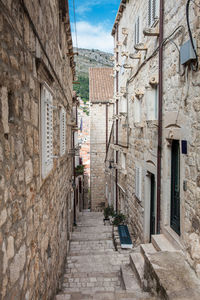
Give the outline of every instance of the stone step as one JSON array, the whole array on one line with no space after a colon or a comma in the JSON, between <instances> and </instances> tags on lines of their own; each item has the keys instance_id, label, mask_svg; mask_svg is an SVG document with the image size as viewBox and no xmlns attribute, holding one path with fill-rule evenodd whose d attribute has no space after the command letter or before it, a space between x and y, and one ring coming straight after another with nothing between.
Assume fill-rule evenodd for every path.
<instances>
[{"instance_id":1,"label":"stone step","mask_svg":"<svg viewBox=\"0 0 200 300\"><path fill-rule=\"evenodd\" d=\"M120 274L119 270L118 272L108 272L110 273L102 272L89 272L89 273L82 271L84 272L75 273L71 274L67 273L68 274L64 274L64 282L65 280L65 279L76 278L86 278L84 279L91 278L112 278L110 279L114 278L118 278ZM110 281L108 280L107 280L105 281ZM114 279L113 281L115 281Z\"/></svg>"},{"instance_id":2,"label":"stone step","mask_svg":"<svg viewBox=\"0 0 200 300\"><path fill-rule=\"evenodd\" d=\"M61 294L56 296L55 300L145 300L147 299L152 300L156 300L157 299L153 297L146 293L136 292L119 291L111 292L94 292L90 291L85 291L84 293L78 292Z\"/></svg>"},{"instance_id":3,"label":"stone step","mask_svg":"<svg viewBox=\"0 0 200 300\"><path fill-rule=\"evenodd\" d=\"M96 250L96 247L104 247L102 248L108 247L106 248L114 247L113 242L113 241L109 239L105 240L105 239L103 240L99 240L85 241L81 240L77 241L71 241L70 244L70 249L73 249L71 250L78 248L84 247L84 248L88 247L87 248L92 250L92 249L94 246Z\"/></svg>"},{"instance_id":4,"label":"stone step","mask_svg":"<svg viewBox=\"0 0 200 300\"><path fill-rule=\"evenodd\" d=\"M141 244L140 247L141 254L145 257L149 255L148 254L154 253L158 252L157 251L153 245L152 243L147 243L149 244Z\"/></svg>"},{"instance_id":5,"label":"stone step","mask_svg":"<svg viewBox=\"0 0 200 300\"><path fill-rule=\"evenodd\" d=\"M135 273L141 288L143 288L144 278L144 263L145 263L143 255L140 253L136 253L138 252L130 254L130 264L134 272Z\"/></svg>"},{"instance_id":6,"label":"stone step","mask_svg":"<svg viewBox=\"0 0 200 300\"><path fill-rule=\"evenodd\" d=\"M170 242L163 234L158 234L160 235L152 235L151 237L152 243L156 250L159 251L174 251L176 250L172 244Z\"/></svg>"},{"instance_id":7,"label":"stone step","mask_svg":"<svg viewBox=\"0 0 200 300\"><path fill-rule=\"evenodd\" d=\"M112 233L106 232L108 233L87 233L77 232L73 232L71 237L71 241L92 241L105 240L112 239Z\"/></svg>"},{"instance_id":8,"label":"stone step","mask_svg":"<svg viewBox=\"0 0 200 300\"><path fill-rule=\"evenodd\" d=\"M88 233L96 231L94 232L96 233L103 233L108 232L112 233L112 226L99 225L98 227L89 226L81 225L83 226L78 226L75 228L74 229L73 233L74 232L88 232Z\"/></svg>"},{"instance_id":9,"label":"stone step","mask_svg":"<svg viewBox=\"0 0 200 300\"><path fill-rule=\"evenodd\" d=\"M147 281L147 286L154 294L158 293L160 299L179 300L187 299L198 300L200 299L200 280L196 276L194 272L185 260L185 258L182 251L158 251L160 252L149 253L145 258L146 267L145 268L146 272L145 277Z\"/></svg>"},{"instance_id":10,"label":"stone step","mask_svg":"<svg viewBox=\"0 0 200 300\"><path fill-rule=\"evenodd\" d=\"M124 285L125 290L128 291L141 291L141 290L135 275L133 272L132 268L131 268L130 264L126 264L128 265L122 265L120 269L121 271L122 280Z\"/></svg>"},{"instance_id":11,"label":"stone step","mask_svg":"<svg viewBox=\"0 0 200 300\"><path fill-rule=\"evenodd\" d=\"M103 255L107 254L106 255L111 253L115 253L116 250L111 248L105 249L98 249L98 247L95 251L95 249L93 250L89 250L88 252L88 249L84 250L71 251L70 254L72 256L80 256L80 253L82 256L95 255Z\"/></svg>"}]
</instances>

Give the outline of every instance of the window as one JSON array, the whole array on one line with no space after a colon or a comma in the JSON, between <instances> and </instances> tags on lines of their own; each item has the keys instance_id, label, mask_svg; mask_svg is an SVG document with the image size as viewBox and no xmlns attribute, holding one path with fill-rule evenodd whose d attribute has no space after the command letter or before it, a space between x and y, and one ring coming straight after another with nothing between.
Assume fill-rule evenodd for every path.
<instances>
[{"instance_id":1,"label":"window","mask_svg":"<svg viewBox=\"0 0 200 300\"><path fill-rule=\"evenodd\" d=\"M136 165L135 174L135 195L137 198L137 199L141 201L141 185L142 175L142 171L141 167L137 166Z\"/></svg>"},{"instance_id":2,"label":"window","mask_svg":"<svg viewBox=\"0 0 200 300\"><path fill-rule=\"evenodd\" d=\"M157 87L147 91L146 95L146 99L147 115L147 119L148 121L153 120L157 120L158 118L158 91Z\"/></svg>"},{"instance_id":3,"label":"window","mask_svg":"<svg viewBox=\"0 0 200 300\"><path fill-rule=\"evenodd\" d=\"M154 25L155 21L159 19L159 0L149 0L148 9L148 26L150 26L150 27Z\"/></svg>"},{"instance_id":4,"label":"window","mask_svg":"<svg viewBox=\"0 0 200 300\"><path fill-rule=\"evenodd\" d=\"M61 107L60 114L60 155L63 156L65 154L66 150L66 111L62 108Z\"/></svg>"},{"instance_id":5,"label":"window","mask_svg":"<svg viewBox=\"0 0 200 300\"><path fill-rule=\"evenodd\" d=\"M42 146L42 178L46 177L52 168L53 166L53 99L52 94L49 87L45 84L44 84L41 89L41 124Z\"/></svg>"},{"instance_id":6,"label":"window","mask_svg":"<svg viewBox=\"0 0 200 300\"><path fill-rule=\"evenodd\" d=\"M135 45L140 43L140 19L138 15L136 22L135 23Z\"/></svg>"}]
</instances>

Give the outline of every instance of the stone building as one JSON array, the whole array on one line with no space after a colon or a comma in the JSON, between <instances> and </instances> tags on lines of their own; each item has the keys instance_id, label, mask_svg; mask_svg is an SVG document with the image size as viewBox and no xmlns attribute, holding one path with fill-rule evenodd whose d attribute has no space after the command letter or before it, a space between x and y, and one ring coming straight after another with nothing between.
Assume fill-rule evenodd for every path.
<instances>
[{"instance_id":1,"label":"stone building","mask_svg":"<svg viewBox=\"0 0 200 300\"><path fill-rule=\"evenodd\" d=\"M115 105L113 131L108 148L106 166L108 194L112 195L110 203L114 203L115 208L125 213L139 243L149 243L152 239L152 235L161 233L160 243L169 240L175 247L184 251L186 259L200 277L200 208L199 204L200 194L200 156L199 152L200 146L199 132L200 120L200 100L199 69L198 60L200 52L199 48L200 26L199 8L193 1L168 1L122 0L119 9L112 32L115 44L114 55L115 66L114 71L114 97Z\"/></svg>"},{"instance_id":2,"label":"stone building","mask_svg":"<svg viewBox=\"0 0 200 300\"><path fill-rule=\"evenodd\" d=\"M72 117L72 107L77 104L72 95L72 82L74 75L73 50L69 19L68 2L61 0L34 1L2 0L0 4L0 136L0 280L0 299L13 300L40 300L51 299L55 295L67 252L73 218L72 159L72 130L74 125L71 121Z\"/></svg>"},{"instance_id":3,"label":"stone building","mask_svg":"<svg viewBox=\"0 0 200 300\"><path fill-rule=\"evenodd\" d=\"M90 170L91 174L90 178L91 198L91 207L92 211L101 211L105 205L106 201L105 194L105 165L104 163L106 155L106 151L111 128L113 111L113 106L112 102L113 94L113 77L111 76L113 72L112 68L89 68L89 81L90 103Z\"/></svg>"},{"instance_id":4,"label":"stone building","mask_svg":"<svg viewBox=\"0 0 200 300\"><path fill-rule=\"evenodd\" d=\"M89 103L84 103L84 101L80 99L80 105L78 111L78 115L79 127L78 136L80 147L80 158L82 163L84 167L84 179L83 177L84 184L83 189L84 187L83 196L83 203L82 207L86 209L86 207L87 209L89 204L90 184L90 124L89 107Z\"/></svg>"}]
</instances>

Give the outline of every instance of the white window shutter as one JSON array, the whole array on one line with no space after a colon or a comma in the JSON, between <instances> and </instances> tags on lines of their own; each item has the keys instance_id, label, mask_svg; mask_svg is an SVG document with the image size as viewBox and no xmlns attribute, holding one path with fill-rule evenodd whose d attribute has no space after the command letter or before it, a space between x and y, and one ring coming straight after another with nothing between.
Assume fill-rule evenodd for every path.
<instances>
[{"instance_id":1,"label":"white window shutter","mask_svg":"<svg viewBox=\"0 0 200 300\"><path fill-rule=\"evenodd\" d=\"M136 21L135 24L135 45L139 43L140 43L140 17L138 16Z\"/></svg>"},{"instance_id":2,"label":"white window shutter","mask_svg":"<svg viewBox=\"0 0 200 300\"><path fill-rule=\"evenodd\" d=\"M152 24L152 0L149 0L148 3L148 26L151 26Z\"/></svg>"},{"instance_id":3,"label":"white window shutter","mask_svg":"<svg viewBox=\"0 0 200 300\"><path fill-rule=\"evenodd\" d=\"M45 85L42 86L41 95L41 117L42 145L42 178L46 177L52 168L53 166L53 99L52 95Z\"/></svg>"},{"instance_id":4,"label":"white window shutter","mask_svg":"<svg viewBox=\"0 0 200 300\"><path fill-rule=\"evenodd\" d=\"M142 171L141 167L136 166L135 181L135 195L137 198L137 199L141 201L141 187L142 175Z\"/></svg>"},{"instance_id":5,"label":"white window shutter","mask_svg":"<svg viewBox=\"0 0 200 300\"><path fill-rule=\"evenodd\" d=\"M160 1L159 0L155 0L155 14L154 19L159 19L160 11Z\"/></svg>"},{"instance_id":6,"label":"white window shutter","mask_svg":"<svg viewBox=\"0 0 200 300\"><path fill-rule=\"evenodd\" d=\"M138 15L137 24L137 45L140 41L140 19Z\"/></svg>"},{"instance_id":7,"label":"white window shutter","mask_svg":"<svg viewBox=\"0 0 200 300\"><path fill-rule=\"evenodd\" d=\"M155 20L159 18L159 0L149 0L148 3L148 26L152 27L154 23L155 21Z\"/></svg>"},{"instance_id":8,"label":"white window shutter","mask_svg":"<svg viewBox=\"0 0 200 300\"><path fill-rule=\"evenodd\" d=\"M66 150L66 111L62 108L60 111L60 155L63 156L65 154Z\"/></svg>"}]
</instances>

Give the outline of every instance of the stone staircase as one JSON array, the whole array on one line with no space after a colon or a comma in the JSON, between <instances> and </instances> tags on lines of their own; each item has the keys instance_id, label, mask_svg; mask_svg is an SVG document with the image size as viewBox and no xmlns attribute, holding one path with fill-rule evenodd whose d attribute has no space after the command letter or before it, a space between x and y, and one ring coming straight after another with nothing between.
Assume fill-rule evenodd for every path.
<instances>
[{"instance_id":1,"label":"stone staircase","mask_svg":"<svg viewBox=\"0 0 200 300\"><path fill-rule=\"evenodd\" d=\"M147 244L143 244L132 253L130 255L130 265L139 282L142 289L156 295L158 299L181 300L185 299L198 300L200 299L200 283L195 274L186 261L184 253L175 246L171 244L169 240L162 234L152 236L152 243ZM124 279L126 272L122 269L122 276Z\"/></svg>"},{"instance_id":2,"label":"stone staircase","mask_svg":"<svg viewBox=\"0 0 200 300\"><path fill-rule=\"evenodd\" d=\"M134 274L130 264L130 253L128 252L120 253L116 251L113 242L113 237L112 226L103 226L103 214L101 213L85 212L81 213L77 226L72 234L70 245L70 252L67 260L66 267L61 290L55 298L55 300L123 300L128 300L133 299L137 300L152 299L157 299L152 297L151 297L149 293L143 291L139 283L137 276Z\"/></svg>"}]
</instances>

